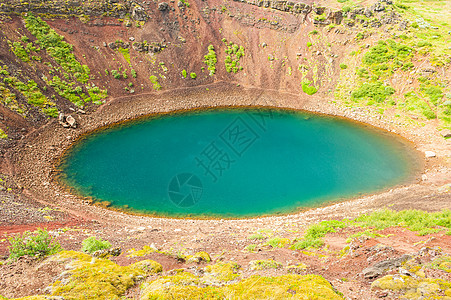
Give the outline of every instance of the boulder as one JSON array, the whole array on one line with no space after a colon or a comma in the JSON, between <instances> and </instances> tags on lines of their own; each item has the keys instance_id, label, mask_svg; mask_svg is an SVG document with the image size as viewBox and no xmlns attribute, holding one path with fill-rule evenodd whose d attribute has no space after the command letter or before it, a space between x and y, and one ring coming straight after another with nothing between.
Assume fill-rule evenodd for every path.
<instances>
[{"instance_id":1,"label":"boulder","mask_svg":"<svg viewBox=\"0 0 451 300\"><path fill-rule=\"evenodd\" d=\"M436 157L436 153L432 151L425 151L425 157L427 158L431 158Z\"/></svg>"},{"instance_id":2,"label":"boulder","mask_svg":"<svg viewBox=\"0 0 451 300\"><path fill-rule=\"evenodd\" d=\"M147 21L148 17L147 13L146 12L141 6L137 5L135 5L131 10L131 16L134 20L139 21Z\"/></svg>"},{"instance_id":3,"label":"boulder","mask_svg":"<svg viewBox=\"0 0 451 300\"><path fill-rule=\"evenodd\" d=\"M158 4L158 10L163 11L168 11L169 9L169 4L165 2L162 2Z\"/></svg>"},{"instance_id":4,"label":"boulder","mask_svg":"<svg viewBox=\"0 0 451 300\"><path fill-rule=\"evenodd\" d=\"M451 130L447 129L443 129L445 130L441 130L440 133L444 138L450 138L451 136Z\"/></svg>"},{"instance_id":5,"label":"boulder","mask_svg":"<svg viewBox=\"0 0 451 300\"><path fill-rule=\"evenodd\" d=\"M115 248L104 249L95 251L92 255L95 257L100 258L104 258L110 255L113 256L118 256L120 255L122 251L120 247L113 247Z\"/></svg>"},{"instance_id":6,"label":"boulder","mask_svg":"<svg viewBox=\"0 0 451 300\"><path fill-rule=\"evenodd\" d=\"M408 255L403 255L403 256L396 258L381 261L367 268L362 271L363 276L368 279L375 278L383 274L385 271L393 269L401 266L403 262L407 261L412 257Z\"/></svg>"},{"instance_id":7,"label":"boulder","mask_svg":"<svg viewBox=\"0 0 451 300\"><path fill-rule=\"evenodd\" d=\"M385 6L380 2L378 2L376 3L370 7L371 10L375 12L385 11L383 10L385 10Z\"/></svg>"},{"instance_id":8,"label":"boulder","mask_svg":"<svg viewBox=\"0 0 451 300\"><path fill-rule=\"evenodd\" d=\"M76 128L77 127L77 123L74 117L70 115L66 116L66 121L68 125L72 128Z\"/></svg>"}]
</instances>

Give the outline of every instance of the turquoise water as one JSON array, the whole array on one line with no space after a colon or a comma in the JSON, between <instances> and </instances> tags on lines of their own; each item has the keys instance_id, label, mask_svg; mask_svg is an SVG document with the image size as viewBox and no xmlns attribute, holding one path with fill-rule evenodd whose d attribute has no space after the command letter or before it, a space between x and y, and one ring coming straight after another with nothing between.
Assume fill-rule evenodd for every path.
<instances>
[{"instance_id":1,"label":"turquoise water","mask_svg":"<svg viewBox=\"0 0 451 300\"><path fill-rule=\"evenodd\" d=\"M254 109L220 109L159 116L111 128L90 135L71 148L60 166L64 182L84 196L89 196L99 201L109 201L113 207L120 208L126 207L139 212L169 216L197 216L240 217L293 212L300 208L320 205L325 202L372 192L400 183L412 174L413 153L405 143L384 132L338 118L317 115L301 112Z\"/></svg>"}]
</instances>

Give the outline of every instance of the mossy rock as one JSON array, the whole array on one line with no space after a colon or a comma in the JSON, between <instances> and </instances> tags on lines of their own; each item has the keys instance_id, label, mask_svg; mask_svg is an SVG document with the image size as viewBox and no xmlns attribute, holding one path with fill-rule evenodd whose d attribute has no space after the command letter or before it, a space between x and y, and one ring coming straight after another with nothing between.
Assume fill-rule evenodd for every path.
<instances>
[{"instance_id":1,"label":"mossy rock","mask_svg":"<svg viewBox=\"0 0 451 300\"><path fill-rule=\"evenodd\" d=\"M205 275L202 280L208 284L216 284L227 283L236 279L239 277L238 271L240 267L237 263L233 262L223 263L221 262L214 265L211 265L204 268L205 272Z\"/></svg>"},{"instance_id":2,"label":"mossy rock","mask_svg":"<svg viewBox=\"0 0 451 300\"><path fill-rule=\"evenodd\" d=\"M136 266L120 266L107 259L96 259L90 255L79 252L71 251L62 251L57 255L55 259L60 260L70 259L74 260L67 266L71 269L68 272L69 277L61 281L56 281L53 285L52 296L61 296L65 299L120 299L127 289L134 285L139 276L143 277L147 273Z\"/></svg>"},{"instance_id":3,"label":"mossy rock","mask_svg":"<svg viewBox=\"0 0 451 300\"><path fill-rule=\"evenodd\" d=\"M206 262L211 262L211 258L209 254L207 252L203 251L195 253L193 256L188 256L186 257L186 261L189 263L199 263L203 261Z\"/></svg>"},{"instance_id":4,"label":"mossy rock","mask_svg":"<svg viewBox=\"0 0 451 300\"><path fill-rule=\"evenodd\" d=\"M409 276L401 275L387 275L374 281L371 285L372 288L386 289L396 291L401 291L410 289L415 288L418 286L418 280L415 279Z\"/></svg>"},{"instance_id":5,"label":"mossy rock","mask_svg":"<svg viewBox=\"0 0 451 300\"><path fill-rule=\"evenodd\" d=\"M329 282L322 277L317 275L286 275L275 277L264 277L256 275L236 283L219 287L212 286L201 284L198 277L188 272L180 272L173 276L166 276L143 285L143 291L141 300L185 299L232 299L236 300L253 299L311 299L326 300L344 299L333 288Z\"/></svg>"},{"instance_id":6,"label":"mossy rock","mask_svg":"<svg viewBox=\"0 0 451 300\"><path fill-rule=\"evenodd\" d=\"M9 299L12 300L46 300L50 299L44 296L39 295L37 296L30 296L19 298ZM7 299L9 298L5 298L1 296L0 295L0 300L3 299Z\"/></svg>"},{"instance_id":7,"label":"mossy rock","mask_svg":"<svg viewBox=\"0 0 451 300\"><path fill-rule=\"evenodd\" d=\"M249 266L250 270L255 270L253 271L272 269L277 269L282 267L282 264L278 262L271 259L269 260L254 260L249 262Z\"/></svg>"},{"instance_id":8,"label":"mossy rock","mask_svg":"<svg viewBox=\"0 0 451 300\"><path fill-rule=\"evenodd\" d=\"M161 264L158 263L152 260L143 260L130 265L130 267L142 270L143 271L148 275L162 272L163 269Z\"/></svg>"},{"instance_id":9,"label":"mossy rock","mask_svg":"<svg viewBox=\"0 0 451 300\"><path fill-rule=\"evenodd\" d=\"M303 272L307 269L307 265L300 263L301 264L294 265L290 265L285 268L286 269L288 273L299 274Z\"/></svg>"}]
</instances>

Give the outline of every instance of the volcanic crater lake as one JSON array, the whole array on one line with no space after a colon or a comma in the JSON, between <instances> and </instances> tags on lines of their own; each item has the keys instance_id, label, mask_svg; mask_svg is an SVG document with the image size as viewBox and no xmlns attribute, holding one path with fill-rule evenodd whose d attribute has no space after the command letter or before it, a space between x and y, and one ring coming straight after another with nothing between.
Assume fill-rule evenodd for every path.
<instances>
[{"instance_id":1,"label":"volcanic crater lake","mask_svg":"<svg viewBox=\"0 0 451 300\"><path fill-rule=\"evenodd\" d=\"M160 115L126 123L89 134L71 147L60 162L61 180L82 196L92 197L96 201L109 201L114 208L125 208L136 212L175 217L246 217L293 212L303 208L322 205L329 202L373 192L399 184L409 179L418 165L413 149L404 141L387 132L340 118L295 111L255 108L228 108Z\"/></svg>"}]
</instances>

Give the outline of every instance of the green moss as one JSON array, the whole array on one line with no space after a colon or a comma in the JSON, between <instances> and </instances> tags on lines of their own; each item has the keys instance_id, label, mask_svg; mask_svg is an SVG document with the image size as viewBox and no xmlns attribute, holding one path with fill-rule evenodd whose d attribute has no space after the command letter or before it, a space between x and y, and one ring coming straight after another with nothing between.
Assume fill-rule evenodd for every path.
<instances>
[{"instance_id":1,"label":"green moss","mask_svg":"<svg viewBox=\"0 0 451 300\"><path fill-rule=\"evenodd\" d=\"M202 261L206 262L210 262L211 260L210 256L207 252L203 251L199 252L198 252L191 256L185 256L185 260L188 262L195 262L197 263Z\"/></svg>"},{"instance_id":2,"label":"green moss","mask_svg":"<svg viewBox=\"0 0 451 300\"><path fill-rule=\"evenodd\" d=\"M178 272L176 275L163 277L142 285L143 300L150 299L154 300L161 299L234 299L238 300L257 299L307 299L328 300L343 299L323 277L316 275L286 275L275 277L271 277L253 276L239 282L219 287L207 285L194 275L187 272Z\"/></svg>"},{"instance_id":3,"label":"green moss","mask_svg":"<svg viewBox=\"0 0 451 300\"><path fill-rule=\"evenodd\" d=\"M96 259L89 255L73 251L64 251L56 256L55 260L61 260L70 259L74 261L70 264L72 269L68 271L69 277L67 280L57 281L53 284L52 296L61 296L65 299L120 299L127 289L134 285L139 275L144 275L147 273L138 267L140 266L120 266L106 259Z\"/></svg>"},{"instance_id":4,"label":"green moss","mask_svg":"<svg viewBox=\"0 0 451 300\"><path fill-rule=\"evenodd\" d=\"M211 282L218 283L229 282L238 278L239 276L238 271L240 267L237 263L233 262L224 263L220 262L219 263L205 267L205 271L206 273L204 279L203 277L204 282Z\"/></svg>"},{"instance_id":5,"label":"green moss","mask_svg":"<svg viewBox=\"0 0 451 300\"><path fill-rule=\"evenodd\" d=\"M266 243L274 248L282 248L289 244L291 242L290 239L286 238L275 237L270 239L266 242Z\"/></svg>"},{"instance_id":6,"label":"green moss","mask_svg":"<svg viewBox=\"0 0 451 300\"><path fill-rule=\"evenodd\" d=\"M131 249L127 252L130 253L126 256L129 257L142 257L152 253L156 251L156 249L152 247L146 245L140 250Z\"/></svg>"},{"instance_id":7,"label":"green moss","mask_svg":"<svg viewBox=\"0 0 451 300\"><path fill-rule=\"evenodd\" d=\"M282 266L282 264L278 262L271 259L267 260L254 260L249 262L249 268L252 270L256 271L260 270L273 269L281 268Z\"/></svg>"},{"instance_id":8,"label":"green moss","mask_svg":"<svg viewBox=\"0 0 451 300\"><path fill-rule=\"evenodd\" d=\"M418 280L417 280L410 276L402 275L387 275L373 282L371 285L372 288L387 289L391 290L396 291L406 290L412 288L416 288L418 284Z\"/></svg>"},{"instance_id":9,"label":"green moss","mask_svg":"<svg viewBox=\"0 0 451 300\"><path fill-rule=\"evenodd\" d=\"M440 269L445 271L449 273L451 273L451 257L449 256L441 256L436 258L428 265L432 268L436 269Z\"/></svg>"},{"instance_id":10,"label":"green moss","mask_svg":"<svg viewBox=\"0 0 451 300\"><path fill-rule=\"evenodd\" d=\"M138 269L143 271L148 275L159 273L163 271L162 265L152 260L141 260L143 261L139 261L129 266L132 268Z\"/></svg>"}]
</instances>

